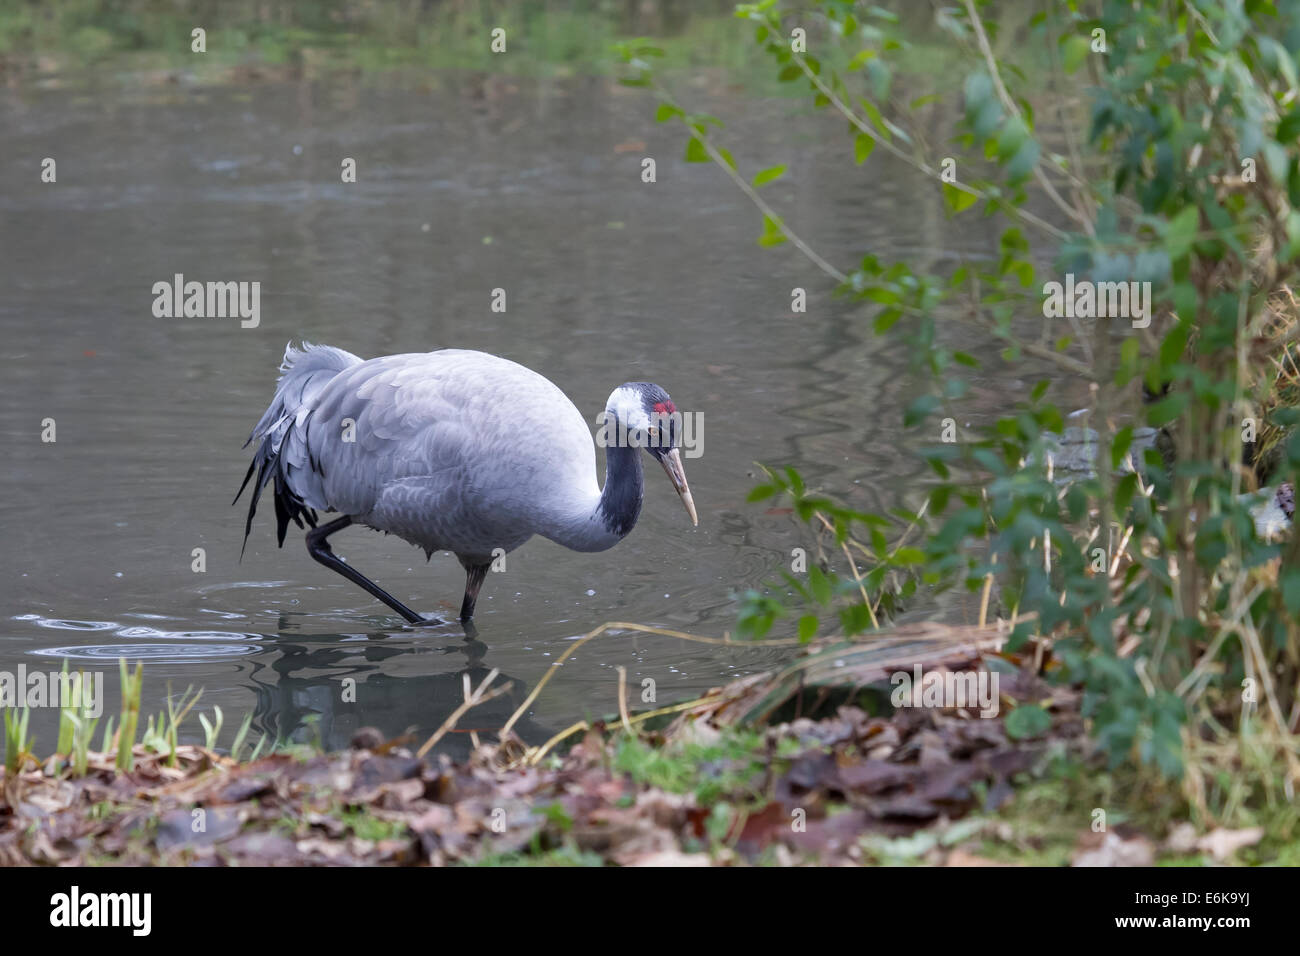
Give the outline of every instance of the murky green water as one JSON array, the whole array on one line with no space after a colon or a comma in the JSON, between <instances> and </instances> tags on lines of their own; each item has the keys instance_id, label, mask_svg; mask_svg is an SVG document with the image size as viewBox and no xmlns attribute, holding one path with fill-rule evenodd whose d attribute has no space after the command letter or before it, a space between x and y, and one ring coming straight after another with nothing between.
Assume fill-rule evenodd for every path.
<instances>
[{"instance_id":1,"label":"murky green water","mask_svg":"<svg viewBox=\"0 0 1300 956\"><path fill-rule=\"evenodd\" d=\"M866 509L920 502L925 472L902 436L901 409L912 394L902 347L872 338L867 315L830 296L830 284L791 248L758 249L759 215L715 167L683 163L680 131L652 123L653 102L604 78L530 82L443 76L428 84L370 87L353 81L265 82L205 89L106 82L86 92L15 87L0 92L5 148L0 190L0 428L6 460L0 471L0 670L72 664L103 671L115 713L118 655L145 660L145 711L192 683L233 722L254 707L259 731L342 746L358 726L429 733L461 699L461 675L499 668L517 690L464 720L465 729L496 727L573 640L607 619L638 621L714 635L734 626L733 594L772 576L802 539L787 513L743 503L758 462L801 465L810 481ZM478 610L479 640L467 643L458 625L412 630L363 592L309 559L298 531L277 551L268 501L240 563L243 510L229 507L248 460L240 446L268 402L285 341L304 337L370 356L451 346L487 350L526 364L556 381L591 420L617 383L646 379L665 385L681 408L704 412L704 456L685 462L701 520L693 530L667 481L651 470L641 523L614 551L586 556L535 538L488 579ZM789 182L768 187L793 226L830 258L849 265L865 251L924 263L995 247L979 222L947 223L935 187L883 159L855 168L839 124L792 101L752 99L712 81L686 86L701 107L728 118L727 142L750 171L789 162ZM662 704L779 661L776 650L730 650L620 633L583 646L541 696L521 729L531 738L616 707L617 665L635 687L652 677ZM451 555L425 556L401 541L356 528L333 539L340 554L419 611L455 616L464 575ZM178 273L195 280L261 281L261 326L244 330L236 319L155 319L151 286ZM967 408L998 409L1024 394L1026 382L989 378L979 382ZM54 746L54 714L36 714L37 751ZM40 160L57 158L58 184L39 182ZM340 183L341 158L356 158L359 182ZM792 288L808 289L808 313L791 313ZM642 157L657 158L658 183L641 182ZM508 312L490 311L491 289L507 289ZM56 421L57 442L41 442L42 420ZM206 572L192 571L193 549L205 549ZM356 702L344 701L344 678L357 681Z\"/></svg>"}]
</instances>

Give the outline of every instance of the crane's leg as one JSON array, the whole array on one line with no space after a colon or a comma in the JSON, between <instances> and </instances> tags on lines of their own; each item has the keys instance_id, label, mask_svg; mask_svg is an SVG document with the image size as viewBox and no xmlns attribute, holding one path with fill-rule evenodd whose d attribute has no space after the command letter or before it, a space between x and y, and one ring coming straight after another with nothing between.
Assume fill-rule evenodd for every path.
<instances>
[{"instance_id":1,"label":"crane's leg","mask_svg":"<svg viewBox=\"0 0 1300 956\"><path fill-rule=\"evenodd\" d=\"M487 573L491 566L489 562L484 564L466 566L467 582L460 617L462 623L469 622L472 618L478 595Z\"/></svg>"},{"instance_id":2,"label":"crane's leg","mask_svg":"<svg viewBox=\"0 0 1300 956\"><path fill-rule=\"evenodd\" d=\"M393 597L372 581L341 560L332 550L326 539L330 535L351 525L352 517L344 516L310 531L306 536L307 548L310 554L316 561L337 572L361 587L397 612L411 624L428 623L426 619Z\"/></svg>"}]
</instances>

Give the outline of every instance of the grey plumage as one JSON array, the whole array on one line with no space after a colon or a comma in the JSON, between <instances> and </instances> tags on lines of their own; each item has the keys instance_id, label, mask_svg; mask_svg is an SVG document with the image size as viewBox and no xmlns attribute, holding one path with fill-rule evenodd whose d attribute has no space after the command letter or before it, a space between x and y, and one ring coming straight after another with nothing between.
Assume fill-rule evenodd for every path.
<instances>
[{"instance_id":1,"label":"grey plumage","mask_svg":"<svg viewBox=\"0 0 1300 956\"><path fill-rule=\"evenodd\" d=\"M562 391L544 377L516 363L486 353L454 349L386 356L365 361L342 349L304 344L302 350L287 347L274 399L248 439L257 448L244 485L256 474L246 527L246 542L261 490L274 481L278 539L282 545L288 522L317 526L317 512L339 512L356 522L399 536L427 551L453 550L467 569L483 565L540 534L577 551L602 551L614 545L637 519L641 485L639 455L615 476L616 460L611 454L607 484L618 477L624 502L620 521L611 520L611 493L602 500L591 433L582 415ZM678 491L690 502L683 475ZM680 474L680 461L674 448L670 453Z\"/></svg>"}]
</instances>

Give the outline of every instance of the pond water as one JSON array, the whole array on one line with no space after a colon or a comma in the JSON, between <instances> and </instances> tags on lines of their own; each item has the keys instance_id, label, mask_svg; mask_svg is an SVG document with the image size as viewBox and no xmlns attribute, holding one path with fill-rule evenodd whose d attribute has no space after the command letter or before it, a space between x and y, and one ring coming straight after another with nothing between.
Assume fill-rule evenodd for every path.
<instances>
[{"instance_id":1,"label":"pond water","mask_svg":"<svg viewBox=\"0 0 1300 956\"><path fill-rule=\"evenodd\" d=\"M867 509L920 504L927 472L902 432L901 410L915 392L902 344L872 337L869 312L832 296L830 282L790 247L758 248L759 215L716 167L684 163L681 129L653 123L654 102L603 77L537 81L438 74L419 83L272 79L208 87L120 78L66 90L17 85L0 91L6 158L0 184L0 427L7 459L0 471L0 671L73 665L105 673L106 715L117 712L117 657L145 660L145 712L191 685L203 688L202 711L221 705L229 728L252 708L255 733L343 746L359 726L426 735L460 702L462 676L499 668L515 690L462 721L463 730L497 727L573 641L606 620L638 621L713 636L735 627L735 594L773 577L804 538L786 511L744 503L759 463L799 465L810 482ZM647 498L637 529L612 552L578 555L538 537L508 557L507 571L487 577L471 642L458 625L412 629L361 590L311 560L296 528L279 550L267 499L241 562L243 509L229 506L249 459L240 446L269 401L285 342L307 338L368 356L449 347L484 349L527 365L555 381L593 423L611 388L628 379L660 382L682 409L703 412L703 456L685 461L701 524L694 530L659 469L647 470ZM996 238L980 219L949 223L935 187L882 155L857 168L841 124L795 100L751 98L714 73L682 82L695 104L728 120L724 139L749 171L788 162L787 181L767 187L795 230L844 268L868 251L925 266L945 257L988 255ZM786 650L718 648L619 632L582 646L539 697L519 730L536 741L581 718L616 711L619 665L636 691L651 677L661 705L779 662ZM418 611L454 618L465 580L457 561L357 527L331 539L349 561ZM260 281L260 325L243 329L238 319L155 318L152 286L177 274L201 281ZM1023 398L1031 381L998 374L995 359L966 404L973 417ZM38 753L54 747L55 713L34 715ZM41 158L57 159L57 184L39 182ZM641 182L642 157L657 159L657 183ZM807 313L791 313L792 288L807 289ZM342 158L356 159L358 182L340 182ZM908 615L966 613L917 602ZM507 311L491 311L492 289L506 289ZM452 733L443 748L463 753L467 735ZM54 419L57 441L42 442L43 420ZM355 701L344 700L344 678L356 679ZM204 549L206 570L194 571L194 548ZM992 359L979 342L959 346Z\"/></svg>"}]
</instances>

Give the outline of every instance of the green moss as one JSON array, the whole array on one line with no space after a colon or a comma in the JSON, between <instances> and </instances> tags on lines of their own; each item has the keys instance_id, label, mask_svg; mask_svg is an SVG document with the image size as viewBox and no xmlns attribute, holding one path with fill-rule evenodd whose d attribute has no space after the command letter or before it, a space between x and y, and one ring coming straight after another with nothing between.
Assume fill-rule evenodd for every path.
<instances>
[{"instance_id":1,"label":"green moss","mask_svg":"<svg viewBox=\"0 0 1300 956\"><path fill-rule=\"evenodd\" d=\"M605 865L603 859L597 854L582 851L570 845L566 845L554 849L538 853L517 852L502 854L491 854L483 858L463 865L490 867L597 867Z\"/></svg>"},{"instance_id":2,"label":"green moss","mask_svg":"<svg viewBox=\"0 0 1300 956\"><path fill-rule=\"evenodd\" d=\"M377 842L388 839L400 839L406 835L408 829L405 822L385 820L375 816L365 808L344 808L337 814L338 818L351 829L354 835L361 839Z\"/></svg>"},{"instance_id":3,"label":"green moss","mask_svg":"<svg viewBox=\"0 0 1300 956\"><path fill-rule=\"evenodd\" d=\"M761 800L760 784L771 768L764 749L762 734L748 730L728 729L716 742L707 744L671 741L663 746L651 746L635 738L620 738L613 762L615 770L629 775L636 783L676 793L693 793L701 805L709 806L726 797L742 800Z\"/></svg>"}]
</instances>

